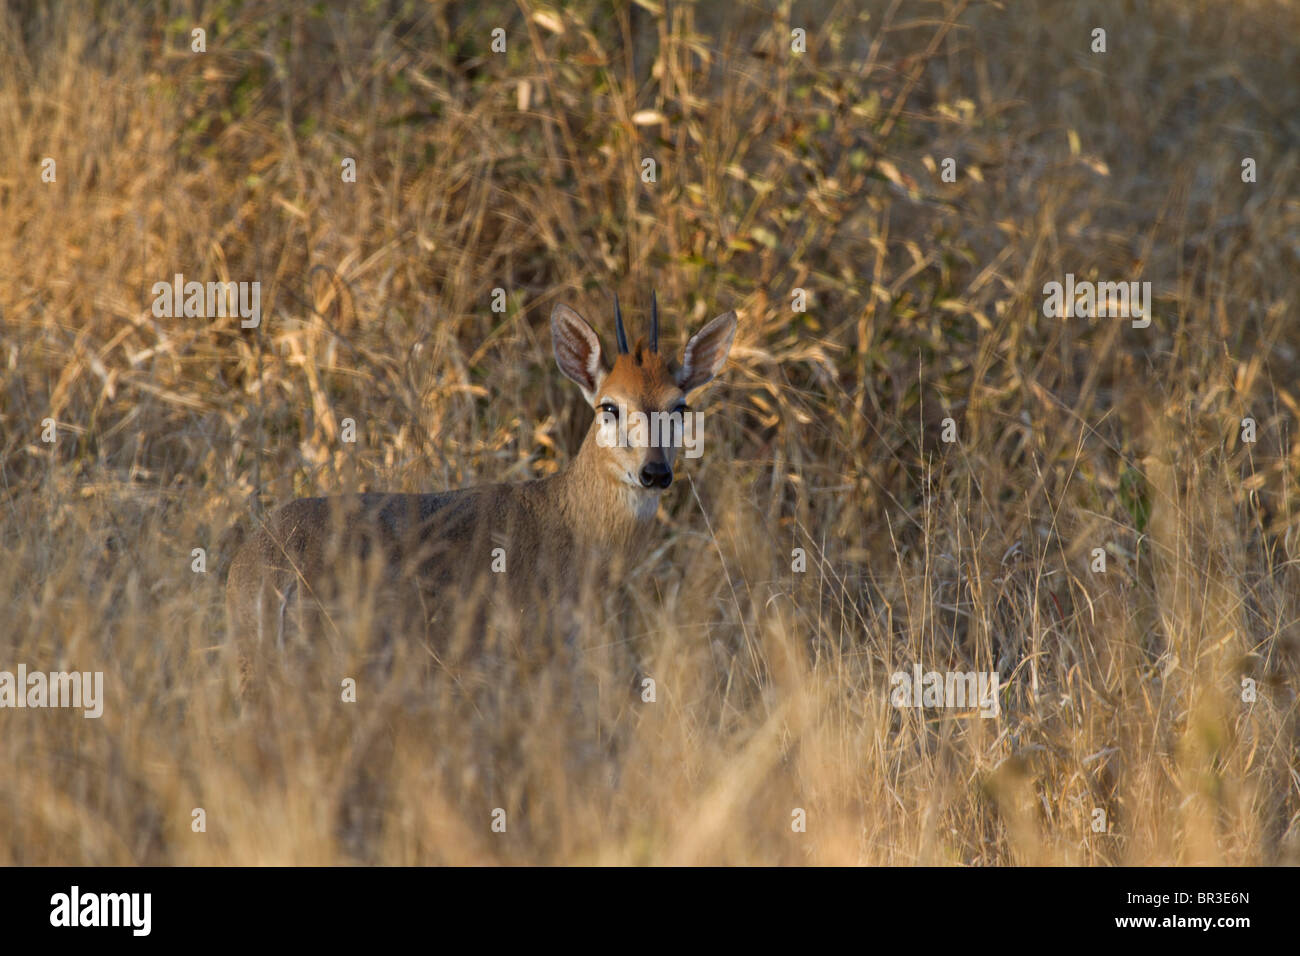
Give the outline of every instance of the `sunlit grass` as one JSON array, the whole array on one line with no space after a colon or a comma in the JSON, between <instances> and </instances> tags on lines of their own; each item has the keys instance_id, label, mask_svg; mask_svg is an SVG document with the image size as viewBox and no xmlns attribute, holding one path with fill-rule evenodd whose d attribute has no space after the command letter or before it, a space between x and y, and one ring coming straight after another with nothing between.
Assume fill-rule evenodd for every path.
<instances>
[{"instance_id":1,"label":"sunlit grass","mask_svg":"<svg viewBox=\"0 0 1300 956\"><path fill-rule=\"evenodd\" d=\"M1300 744L1296 700L1300 581L1296 568L1297 261L1297 7L1268 1L995 5L951 2L673 5L672 19L586 0L526 21L516 4L416 4L389 20L361 5L219 4L209 23L174 22L134 4L54 3L0 16L0 496L0 668L103 670L108 699L99 721L62 711L0 710L0 863L393 863L1244 864L1300 862ZM531 646L529 633L497 633L489 660L464 660L414 641L400 646L391 676L374 675L348 639L376 609L363 600L311 667L277 670L256 700L242 700L224 637L223 574L255 505L350 489L431 490L553 473L573 452L592 415L554 366L546 317L565 300L611 341L610 289L639 329L655 288L672 348L714 314L735 307L742 321L729 368L704 396L705 457L686 463L634 568L586 604L577 656ZM999 672L1001 716L891 707L889 675L912 668ZM1065 277L1153 283L1154 322L1044 318L1042 285ZM263 323L153 316L151 287L179 272L199 281L261 281ZM207 27L207 53L190 53L190 27ZM787 52L796 26L808 29L808 53ZM1108 29L1108 53L1088 51L1095 26ZM341 701L342 677L358 679L357 703ZM496 26L508 30L507 54L488 48ZM1258 182L1242 183L1242 158L1257 161Z\"/></svg>"}]
</instances>

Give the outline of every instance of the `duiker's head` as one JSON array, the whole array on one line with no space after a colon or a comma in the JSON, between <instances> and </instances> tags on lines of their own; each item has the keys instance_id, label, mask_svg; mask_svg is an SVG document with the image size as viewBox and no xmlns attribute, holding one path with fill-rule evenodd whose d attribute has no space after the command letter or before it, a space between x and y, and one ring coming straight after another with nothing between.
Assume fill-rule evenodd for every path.
<instances>
[{"instance_id":1,"label":"duiker's head","mask_svg":"<svg viewBox=\"0 0 1300 956\"><path fill-rule=\"evenodd\" d=\"M715 318L689 340L680 363L660 355L657 302L653 297L649 338L641 340L630 350L616 296L614 304L618 350L611 365L604 357L598 335L576 311L561 303L554 308L551 319L554 352L560 370L580 387L586 400L598 411L592 427L608 476L630 488L653 497L671 485L676 457L685 445L687 454L698 453L696 421L685 402L689 393L710 381L724 366L736 329L736 314L730 311Z\"/></svg>"}]
</instances>

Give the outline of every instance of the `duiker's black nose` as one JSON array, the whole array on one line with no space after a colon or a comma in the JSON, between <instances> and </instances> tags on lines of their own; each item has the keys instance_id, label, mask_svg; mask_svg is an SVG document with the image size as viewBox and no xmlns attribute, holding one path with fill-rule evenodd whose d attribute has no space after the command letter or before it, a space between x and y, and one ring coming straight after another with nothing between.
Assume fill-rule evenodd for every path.
<instances>
[{"instance_id":1,"label":"duiker's black nose","mask_svg":"<svg viewBox=\"0 0 1300 956\"><path fill-rule=\"evenodd\" d=\"M648 462L642 469L640 473L640 481L644 488L667 488L672 482L672 470L665 462Z\"/></svg>"}]
</instances>

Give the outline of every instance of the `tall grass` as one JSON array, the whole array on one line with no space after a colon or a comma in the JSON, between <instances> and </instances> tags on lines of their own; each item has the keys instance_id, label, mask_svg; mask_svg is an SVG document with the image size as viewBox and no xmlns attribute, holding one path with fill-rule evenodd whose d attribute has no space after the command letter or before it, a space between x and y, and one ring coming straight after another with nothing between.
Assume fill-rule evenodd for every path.
<instances>
[{"instance_id":1,"label":"tall grass","mask_svg":"<svg viewBox=\"0 0 1300 956\"><path fill-rule=\"evenodd\" d=\"M427 863L1273 864L1300 862L1297 530L1297 136L1300 9L1276 0L996 4L964 1L835 3L217 3L202 7L60 2L0 10L0 468L0 669L104 671L105 715L0 709L0 863ZM618 289L635 326L654 287L671 347L727 307L742 317L730 367L706 398L706 457L686 463L635 566L587 602L579 647L566 656L503 632L489 663L455 660L412 640L386 678L366 671L347 635L378 612L364 602L310 671L285 670L256 702L242 701L225 642L223 569L257 513L297 495L362 489L431 490L552 473L574 452L591 414L553 366L546 318L556 301L572 303L610 340L607 290ZM1065 277L1153 283L1153 322L1044 318L1042 286ZM890 674L924 669L998 671L1001 715L891 706ZM196 281L261 281L263 322L153 316L151 287L179 272ZM345 676L358 679L357 703L340 700ZM190 52L194 26L206 28L206 53ZM796 27L807 29L807 53L789 51ZM1089 51L1099 25L1109 52Z\"/></svg>"}]
</instances>

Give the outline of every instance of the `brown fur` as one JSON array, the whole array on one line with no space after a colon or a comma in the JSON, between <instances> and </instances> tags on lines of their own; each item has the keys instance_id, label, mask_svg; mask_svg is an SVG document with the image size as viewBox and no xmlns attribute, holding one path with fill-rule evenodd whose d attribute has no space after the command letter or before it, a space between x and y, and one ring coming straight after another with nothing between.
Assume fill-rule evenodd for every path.
<instances>
[{"instance_id":1,"label":"brown fur","mask_svg":"<svg viewBox=\"0 0 1300 956\"><path fill-rule=\"evenodd\" d=\"M369 574L370 591L395 628L425 627L467 596L479 596L495 608L521 614L540 606L551 610L576 597L580 580L593 572L611 574L624 560L640 529L652 519L659 491L638 487L627 480L646 461L665 450L599 446L595 420L572 462L555 476L516 484L497 484L433 494L368 494L298 499L279 509L245 541L232 563L226 588L229 627L246 666L272 647L283 649L294 633L334 638L333 609L344 593L348 575ZM647 412L660 410L683 396L672 365L640 343L632 354L618 356L610 371L600 374L592 403L608 397ZM574 312L562 330L573 353L557 359L567 375L591 392L586 359L599 359L599 342ZM505 573L493 573L493 550L504 548ZM729 334L715 357L715 372L731 343Z\"/></svg>"},{"instance_id":2,"label":"brown fur","mask_svg":"<svg viewBox=\"0 0 1300 956\"><path fill-rule=\"evenodd\" d=\"M494 548L505 549L506 571L496 592L513 606L526 598L528 590L572 590L573 580L565 574L597 560L621 561L637 522L611 478L590 463L600 451L590 432L574 462L555 476L516 484L497 484L435 494L372 494L299 499L280 508L240 549L231 567L227 589L227 610L232 627L244 644L284 643L289 602L295 599L324 604L337 597L340 585L333 573L348 559L379 561L389 586L409 580L430 598L446 588L457 591L487 582Z\"/></svg>"}]
</instances>

